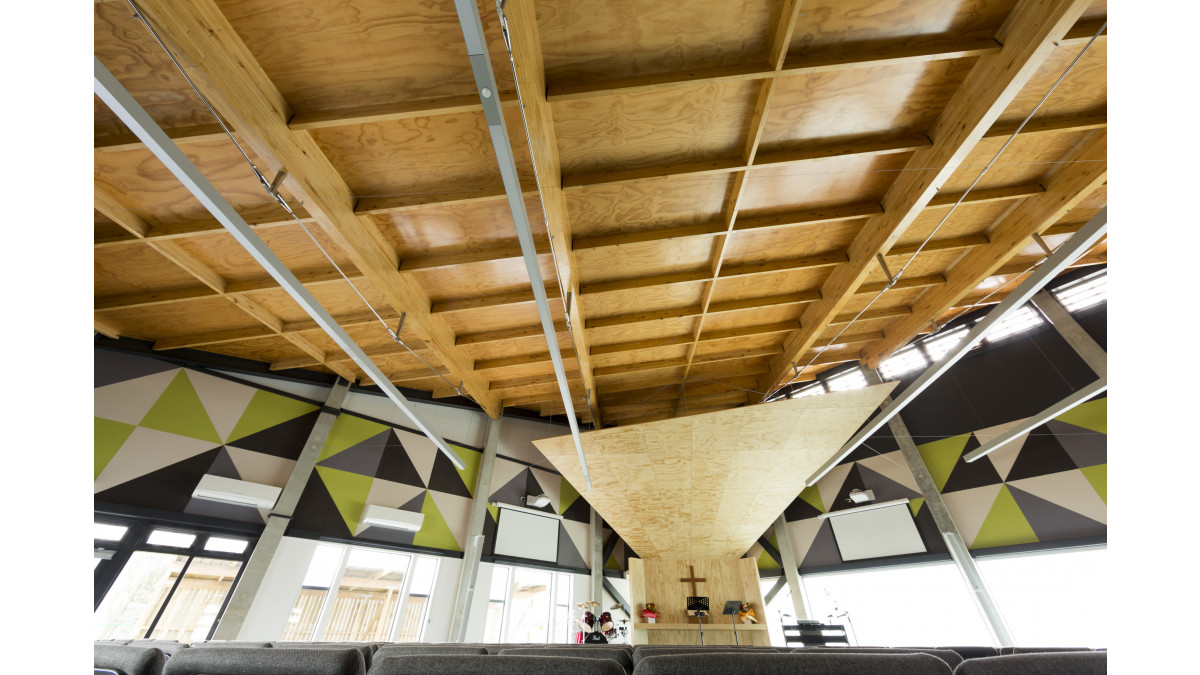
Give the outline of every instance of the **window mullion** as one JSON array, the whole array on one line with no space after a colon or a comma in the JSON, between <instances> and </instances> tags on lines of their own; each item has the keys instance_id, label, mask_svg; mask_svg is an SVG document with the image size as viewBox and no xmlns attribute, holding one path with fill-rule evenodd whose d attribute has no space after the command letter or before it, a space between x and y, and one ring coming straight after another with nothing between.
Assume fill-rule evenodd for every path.
<instances>
[{"instance_id":1,"label":"window mullion","mask_svg":"<svg viewBox=\"0 0 1200 675\"><path fill-rule=\"evenodd\" d=\"M160 606L146 633L143 637L150 638L164 613L166 608L170 603L175 593L187 572L194 557L189 555L180 570L175 581Z\"/></svg>"},{"instance_id":2,"label":"window mullion","mask_svg":"<svg viewBox=\"0 0 1200 675\"><path fill-rule=\"evenodd\" d=\"M400 630L402 626L404 613L407 603L411 587L417 560L415 555L408 555L409 560L396 609L393 615L388 640L391 642L396 642Z\"/></svg>"},{"instance_id":3,"label":"window mullion","mask_svg":"<svg viewBox=\"0 0 1200 675\"><path fill-rule=\"evenodd\" d=\"M319 615L311 640L316 641L323 638L336 603L336 595L343 579L351 549L348 545L343 551L340 563L327 591L326 598Z\"/></svg>"}]
</instances>

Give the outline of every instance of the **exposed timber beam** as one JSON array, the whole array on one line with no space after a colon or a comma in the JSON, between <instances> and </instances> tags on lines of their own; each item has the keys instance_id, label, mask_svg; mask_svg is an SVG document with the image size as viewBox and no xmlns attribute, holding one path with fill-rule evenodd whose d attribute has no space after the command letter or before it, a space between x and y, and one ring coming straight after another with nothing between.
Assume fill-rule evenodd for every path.
<instances>
[{"instance_id":1,"label":"exposed timber beam","mask_svg":"<svg viewBox=\"0 0 1200 675\"><path fill-rule=\"evenodd\" d=\"M837 315L877 265L876 255L888 252L935 195L938 187L951 177L988 130L1054 50L1054 42L1066 35L1089 4L1088 0L1020 0L998 31L997 40L1005 46L997 53L981 56L937 119L929 135L933 146L916 151L884 195L882 214L870 218L849 249L850 262L835 269L822 286L823 300L808 305L801 319L802 327L786 340L784 352L773 362L771 372L762 380L760 390L772 393L792 375L792 364L812 347L821 330Z\"/></svg>"},{"instance_id":2,"label":"exposed timber beam","mask_svg":"<svg viewBox=\"0 0 1200 675\"><path fill-rule=\"evenodd\" d=\"M370 219L354 214L354 195L309 133L288 128L291 109L213 0L180 3L167 0L142 0L142 12L185 61L192 63L200 86L259 158L261 167L272 173L287 170L285 185L294 198L305 203L318 224L396 311L408 315L407 323L485 411L493 419L499 414L499 399L488 390L487 380L473 370L471 360L454 346L454 335L442 318L431 315L429 297L415 280L398 272L399 260L395 251Z\"/></svg>"}]
</instances>

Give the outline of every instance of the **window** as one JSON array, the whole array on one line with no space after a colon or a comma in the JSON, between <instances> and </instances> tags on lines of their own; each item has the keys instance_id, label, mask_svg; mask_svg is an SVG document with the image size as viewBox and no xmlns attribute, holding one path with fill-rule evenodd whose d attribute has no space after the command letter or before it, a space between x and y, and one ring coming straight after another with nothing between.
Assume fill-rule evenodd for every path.
<instances>
[{"instance_id":1,"label":"window","mask_svg":"<svg viewBox=\"0 0 1200 675\"><path fill-rule=\"evenodd\" d=\"M833 377L826 381L829 391L833 392L838 391L846 391L866 387L868 383L861 369L856 368Z\"/></svg>"},{"instance_id":2,"label":"window","mask_svg":"<svg viewBox=\"0 0 1200 675\"><path fill-rule=\"evenodd\" d=\"M987 334L987 341L995 342L1045 323L1041 315L1030 306L1024 306L1011 312L1008 316L997 322Z\"/></svg>"},{"instance_id":3,"label":"window","mask_svg":"<svg viewBox=\"0 0 1200 675\"><path fill-rule=\"evenodd\" d=\"M770 638L771 646L788 646L782 629L783 625L793 625L797 623L791 597L791 587L785 583L776 595L766 604L765 609L755 608L758 620L766 624ZM776 578L760 579L760 589L762 597L766 599L767 595L776 582Z\"/></svg>"},{"instance_id":4,"label":"window","mask_svg":"<svg viewBox=\"0 0 1200 675\"><path fill-rule=\"evenodd\" d=\"M1053 291L1054 295L1067 310L1073 312L1097 305L1107 300L1107 270L1103 270L1067 284Z\"/></svg>"},{"instance_id":5,"label":"window","mask_svg":"<svg viewBox=\"0 0 1200 675\"><path fill-rule=\"evenodd\" d=\"M573 643L575 632L571 601L572 575L516 566L494 565L493 572L484 633L484 642L514 643Z\"/></svg>"},{"instance_id":6,"label":"window","mask_svg":"<svg viewBox=\"0 0 1200 675\"><path fill-rule=\"evenodd\" d=\"M966 337L968 330L964 325L959 327L927 338L923 341L923 346L928 354L931 361L936 362L940 360L947 354L960 342Z\"/></svg>"},{"instance_id":7,"label":"window","mask_svg":"<svg viewBox=\"0 0 1200 675\"><path fill-rule=\"evenodd\" d=\"M434 558L374 549L321 544L315 551L282 636L283 640L414 642L421 640L439 562Z\"/></svg>"},{"instance_id":8,"label":"window","mask_svg":"<svg viewBox=\"0 0 1200 675\"><path fill-rule=\"evenodd\" d=\"M898 566L855 571L804 575L802 581L812 612L810 619L845 625L853 645L906 646L961 644L992 645L992 638L954 563L930 564Z\"/></svg>"},{"instance_id":9,"label":"window","mask_svg":"<svg viewBox=\"0 0 1200 675\"><path fill-rule=\"evenodd\" d=\"M792 394L788 397L794 399L808 396L821 395L827 392L823 383L818 382Z\"/></svg>"},{"instance_id":10,"label":"window","mask_svg":"<svg viewBox=\"0 0 1200 675\"><path fill-rule=\"evenodd\" d=\"M925 357L917 347L911 346L897 352L880 363L880 374L883 379L889 380L920 369L927 367L929 364Z\"/></svg>"},{"instance_id":11,"label":"window","mask_svg":"<svg viewBox=\"0 0 1200 675\"><path fill-rule=\"evenodd\" d=\"M1023 646L1074 647L1107 647L1107 617L1110 601L1106 594L1106 546L1078 550L982 556L977 560L978 566L1017 643Z\"/></svg>"},{"instance_id":12,"label":"window","mask_svg":"<svg viewBox=\"0 0 1200 675\"><path fill-rule=\"evenodd\" d=\"M98 550L95 566L97 595L94 629L94 639L127 639L150 638L190 642L209 639L247 556L251 540L212 536L203 531L187 531L144 524L125 525L97 522L94 526L94 536Z\"/></svg>"}]
</instances>

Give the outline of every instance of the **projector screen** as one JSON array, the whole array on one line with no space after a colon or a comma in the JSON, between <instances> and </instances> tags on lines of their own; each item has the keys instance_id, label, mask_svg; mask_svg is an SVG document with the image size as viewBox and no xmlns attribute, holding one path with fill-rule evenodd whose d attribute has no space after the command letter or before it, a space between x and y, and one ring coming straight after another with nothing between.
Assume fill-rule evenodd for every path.
<instances>
[{"instance_id":1,"label":"projector screen","mask_svg":"<svg viewBox=\"0 0 1200 675\"><path fill-rule=\"evenodd\" d=\"M501 506L499 510L494 555L525 558L557 563L559 528L560 519L547 514L541 515L529 510L508 508Z\"/></svg>"},{"instance_id":2,"label":"projector screen","mask_svg":"<svg viewBox=\"0 0 1200 675\"><path fill-rule=\"evenodd\" d=\"M859 511L852 511L843 515L833 512L828 516L842 559L848 561L906 554L927 552L918 531L906 500L902 503Z\"/></svg>"}]
</instances>

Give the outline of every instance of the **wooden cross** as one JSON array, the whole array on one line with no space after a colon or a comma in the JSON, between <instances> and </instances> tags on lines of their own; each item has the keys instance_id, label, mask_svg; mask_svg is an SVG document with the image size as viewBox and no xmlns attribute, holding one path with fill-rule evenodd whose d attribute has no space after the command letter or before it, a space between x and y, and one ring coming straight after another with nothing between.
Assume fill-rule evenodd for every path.
<instances>
[{"instance_id":1,"label":"wooden cross","mask_svg":"<svg viewBox=\"0 0 1200 675\"><path fill-rule=\"evenodd\" d=\"M706 578L699 578L695 577L694 566L689 564L689 570L690 578L681 578L680 581L684 583L691 583L692 593L692 597L698 596L698 592L696 586L696 582L707 582Z\"/></svg>"}]
</instances>

